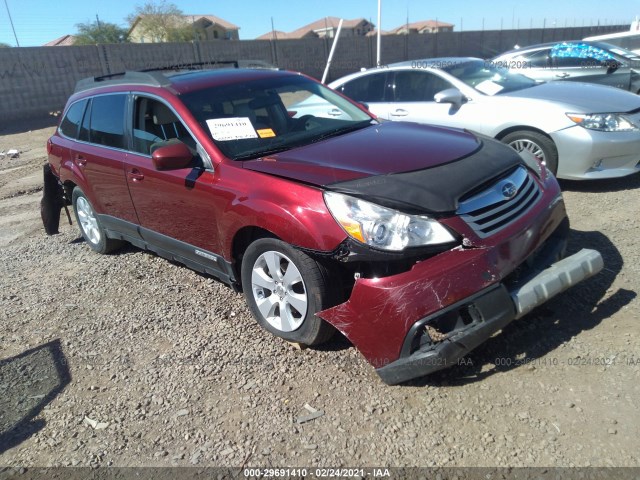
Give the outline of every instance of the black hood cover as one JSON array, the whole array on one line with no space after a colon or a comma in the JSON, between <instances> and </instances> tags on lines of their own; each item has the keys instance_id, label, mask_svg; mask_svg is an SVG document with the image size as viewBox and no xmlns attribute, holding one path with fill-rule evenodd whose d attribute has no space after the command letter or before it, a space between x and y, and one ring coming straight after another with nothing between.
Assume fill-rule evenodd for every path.
<instances>
[{"instance_id":1,"label":"black hood cover","mask_svg":"<svg viewBox=\"0 0 640 480\"><path fill-rule=\"evenodd\" d=\"M330 190L364 199L388 207L415 214L428 213L441 215L455 212L462 197L481 189L524 163L520 155L509 146L488 137L477 135L482 145L472 153L455 161L425 169L415 171L374 176L330 184L325 187Z\"/></svg>"}]
</instances>

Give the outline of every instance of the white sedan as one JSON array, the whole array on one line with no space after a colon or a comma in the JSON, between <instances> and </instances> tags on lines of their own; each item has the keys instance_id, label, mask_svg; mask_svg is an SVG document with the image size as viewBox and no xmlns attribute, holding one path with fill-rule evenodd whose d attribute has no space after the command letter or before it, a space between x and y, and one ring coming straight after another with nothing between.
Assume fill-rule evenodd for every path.
<instances>
[{"instance_id":1,"label":"white sedan","mask_svg":"<svg viewBox=\"0 0 640 480\"><path fill-rule=\"evenodd\" d=\"M561 179L593 179L619 177L640 171L640 96L615 88L593 84L558 82L541 83L494 65L489 61L473 58L441 58L407 62L358 72L332 82L329 86L359 102L367 104L369 109L381 119L437 124L468 129L503 141L519 151L529 150Z\"/></svg>"}]
</instances>

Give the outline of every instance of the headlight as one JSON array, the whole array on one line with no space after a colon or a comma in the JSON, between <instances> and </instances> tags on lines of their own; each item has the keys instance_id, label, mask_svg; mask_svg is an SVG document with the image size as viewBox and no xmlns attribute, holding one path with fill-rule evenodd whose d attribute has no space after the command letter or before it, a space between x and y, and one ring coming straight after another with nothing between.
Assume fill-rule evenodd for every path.
<instances>
[{"instance_id":1,"label":"headlight","mask_svg":"<svg viewBox=\"0 0 640 480\"><path fill-rule=\"evenodd\" d=\"M608 132L637 131L640 129L628 119L622 115L614 113L590 114L583 114L567 113L566 115L577 124L585 128L593 130Z\"/></svg>"},{"instance_id":2,"label":"headlight","mask_svg":"<svg viewBox=\"0 0 640 480\"><path fill-rule=\"evenodd\" d=\"M374 248L393 251L400 251L407 247L415 247L448 243L456 240L442 224L425 216L409 215L353 197L333 192L324 192L325 201L332 215L350 237Z\"/></svg>"}]
</instances>

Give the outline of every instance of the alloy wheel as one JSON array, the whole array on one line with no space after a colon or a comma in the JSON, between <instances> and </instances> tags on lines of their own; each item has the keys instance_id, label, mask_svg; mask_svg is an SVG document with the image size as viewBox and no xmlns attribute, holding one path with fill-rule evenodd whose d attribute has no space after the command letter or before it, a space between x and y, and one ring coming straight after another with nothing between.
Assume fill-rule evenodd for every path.
<instances>
[{"instance_id":1,"label":"alloy wheel","mask_svg":"<svg viewBox=\"0 0 640 480\"><path fill-rule=\"evenodd\" d=\"M297 329L302 325L307 312L309 301L306 288L300 272L294 263L286 256L279 252L271 250L263 253L257 258L253 266L251 277L252 292L259 311L262 316L273 328L283 332L291 332Z\"/></svg>"}]
</instances>

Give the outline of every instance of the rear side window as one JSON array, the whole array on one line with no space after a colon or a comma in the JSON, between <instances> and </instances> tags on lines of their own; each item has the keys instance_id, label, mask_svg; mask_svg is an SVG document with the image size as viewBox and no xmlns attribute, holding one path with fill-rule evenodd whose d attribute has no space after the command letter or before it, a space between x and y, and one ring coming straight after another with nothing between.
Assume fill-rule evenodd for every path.
<instances>
[{"instance_id":1,"label":"rear side window","mask_svg":"<svg viewBox=\"0 0 640 480\"><path fill-rule=\"evenodd\" d=\"M125 119L126 95L118 94L120 95L105 95L94 97L92 101L90 123L89 142L110 147L124 149L125 147L124 123Z\"/></svg>"},{"instance_id":2,"label":"rear side window","mask_svg":"<svg viewBox=\"0 0 640 480\"><path fill-rule=\"evenodd\" d=\"M61 133L65 136L75 139L77 138L78 128L82 120L87 101L86 100L82 100L71 105L61 123L59 129Z\"/></svg>"},{"instance_id":3,"label":"rear side window","mask_svg":"<svg viewBox=\"0 0 640 480\"><path fill-rule=\"evenodd\" d=\"M340 92L354 100L362 102L383 102L385 94L385 80L388 73L384 72L360 77L348 82L338 89Z\"/></svg>"}]
</instances>

